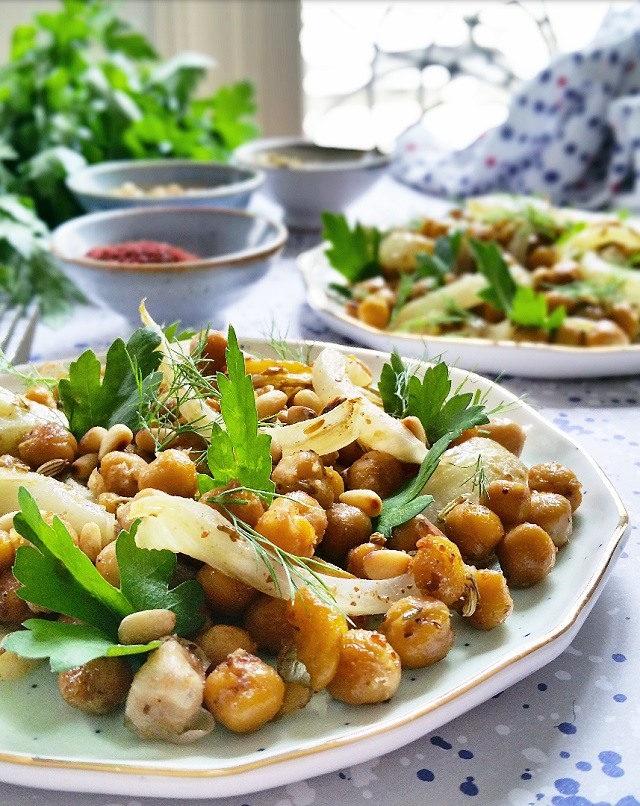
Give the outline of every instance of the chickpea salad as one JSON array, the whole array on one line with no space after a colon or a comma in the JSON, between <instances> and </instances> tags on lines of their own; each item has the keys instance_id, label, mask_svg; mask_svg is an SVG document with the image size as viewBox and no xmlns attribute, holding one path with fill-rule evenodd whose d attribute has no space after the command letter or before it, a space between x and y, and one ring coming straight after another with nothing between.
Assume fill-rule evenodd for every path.
<instances>
[{"instance_id":1,"label":"chickpea salad","mask_svg":"<svg viewBox=\"0 0 640 806\"><path fill-rule=\"evenodd\" d=\"M328 345L316 355L282 352L278 359L242 353L234 331L187 334L157 327L142 305L143 324L127 342L116 340L102 361L90 350L64 368L52 366L19 375L27 390L18 394L0 388L0 630L0 687L48 660L65 703L95 718L121 710L125 726L141 739L186 745L219 730L245 735L308 708L319 694L352 707L386 704L403 684L403 672L440 664L453 648L457 629L504 630L515 606L512 592L542 585L572 537L574 515L582 503L582 479L551 455L529 466L521 459L528 434L512 415L514 403L494 404L471 380L453 385L449 368L443 361L420 367L392 353L375 384L368 364Z\"/></svg>"},{"instance_id":2,"label":"chickpea salad","mask_svg":"<svg viewBox=\"0 0 640 806\"><path fill-rule=\"evenodd\" d=\"M496 194L470 199L440 218L425 218L405 227L394 227L386 231L356 223L352 228L342 215L324 213L325 258L336 272L335 282L330 283L326 293L341 304L345 313L360 325L390 334L449 337L555 345L574 348L622 348L640 344L640 228L625 213L597 214L557 207L537 198Z\"/></svg>"}]
</instances>

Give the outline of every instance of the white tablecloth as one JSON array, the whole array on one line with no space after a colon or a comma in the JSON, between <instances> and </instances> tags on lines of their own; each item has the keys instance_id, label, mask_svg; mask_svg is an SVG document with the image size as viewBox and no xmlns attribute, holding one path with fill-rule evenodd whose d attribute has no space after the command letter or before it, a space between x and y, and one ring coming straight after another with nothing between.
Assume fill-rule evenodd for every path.
<instances>
[{"instance_id":1,"label":"white tablecloth","mask_svg":"<svg viewBox=\"0 0 640 806\"><path fill-rule=\"evenodd\" d=\"M554 661L491 700L403 748L390 747L386 756L302 782L263 792L220 800L201 801L214 806L332 806L374 803L386 806L465 806L472 803L497 806L640 806L640 690L637 671L640 665L640 549L637 525L640 521L640 383L638 376L602 379L550 382L508 378L502 383L518 395L525 393L541 413L580 443L599 462L619 492L631 516L632 529L628 543L596 605L571 646ZM220 319L232 323L241 336L264 336L276 329L282 336L341 341L328 331L304 302L303 286L292 255L317 241L317 237L293 235L285 253L247 295L220 313ZM33 351L38 358L74 355L85 346L100 347L132 329L123 319L95 309L82 309L60 332L40 328ZM358 217L373 223L408 220L424 209L425 198L385 178L351 210ZM15 806L137 806L168 801L95 794L73 794L0 784L0 804ZM55 771L51 770L51 785L55 788ZM266 206L264 200L256 199L255 206ZM24 783L29 783L27 766Z\"/></svg>"}]
</instances>

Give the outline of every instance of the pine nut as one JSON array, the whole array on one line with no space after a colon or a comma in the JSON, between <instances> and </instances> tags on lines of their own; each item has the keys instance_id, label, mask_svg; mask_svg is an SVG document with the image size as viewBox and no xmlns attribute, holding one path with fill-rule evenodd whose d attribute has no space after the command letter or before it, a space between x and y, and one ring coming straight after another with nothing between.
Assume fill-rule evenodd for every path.
<instances>
[{"instance_id":1,"label":"pine nut","mask_svg":"<svg viewBox=\"0 0 640 806\"><path fill-rule=\"evenodd\" d=\"M279 462L282 457L282 449L280 445L274 437L272 437L270 445L270 453L273 464L275 465Z\"/></svg>"},{"instance_id":2,"label":"pine nut","mask_svg":"<svg viewBox=\"0 0 640 806\"><path fill-rule=\"evenodd\" d=\"M92 494L97 498L106 491L104 480L98 469L94 469L88 478L87 485Z\"/></svg>"},{"instance_id":3,"label":"pine nut","mask_svg":"<svg viewBox=\"0 0 640 806\"><path fill-rule=\"evenodd\" d=\"M293 403L298 406L304 406L313 410L317 416L323 409L322 403L318 395L312 389L303 389L297 392L293 398Z\"/></svg>"},{"instance_id":4,"label":"pine nut","mask_svg":"<svg viewBox=\"0 0 640 806\"><path fill-rule=\"evenodd\" d=\"M98 465L98 452L93 452L81 455L71 464L73 476L81 480L87 480Z\"/></svg>"},{"instance_id":5,"label":"pine nut","mask_svg":"<svg viewBox=\"0 0 640 806\"><path fill-rule=\"evenodd\" d=\"M126 425L120 424L115 424L106 433L100 445L98 453L100 461L108 453L118 450L122 450L133 442L133 432Z\"/></svg>"},{"instance_id":6,"label":"pine nut","mask_svg":"<svg viewBox=\"0 0 640 806\"><path fill-rule=\"evenodd\" d=\"M402 419L401 422L412 434L424 444L427 442L427 438L425 430L421 422L418 417L411 415Z\"/></svg>"},{"instance_id":7,"label":"pine nut","mask_svg":"<svg viewBox=\"0 0 640 806\"><path fill-rule=\"evenodd\" d=\"M156 450L156 442L152 433L150 430L145 428L136 432L134 440L135 443L138 448L146 453L155 454Z\"/></svg>"},{"instance_id":8,"label":"pine nut","mask_svg":"<svg viewBox=\"0 0 640 806\"><path fill-rule=\"evenodd\" d=\"M379 329L385 329L389 323L390 317L390 308L388 302L380 296L373 294L364 299L358 306L358 318L366 324Z\"/></svg>"},{"instance_id":9,"label":"pine nut","mask_svg":"<svg viewBox=\"0 0 640 806\"><path fill-rule=\"evenodd\" d=\"M376 517L380 515L382 508L382 500L378 494L372 490L368 489L353 489L343 492L339 497L340 502L352 506L356 507L370 517Z\"/></svg>"},{"instance_id":10,"label":"pine nut","mask_svg":"<svg viewBox=\"0 0 640 806\"><path fill-rule=\"evenodd\" d=\"M86 522L81 529L78 538L78 546L83 553L95 564L96 560L102 549L102 537L100 529L96 523L92 522Z\"/></svg>"},{"instance_id":11,"label":"pine nut","mask_svg":"<svg viewBox=\"0 0 640 806\"><path fill-rule=\"evenodd\" d=\"M333 491L335 500L341 499L341 497L344 493L344 481L341 475L332 467L325 467L325 476Z\"/></svg>"},{"instance_id":12,"label":"pine nut","mask_svg":"<svg viewBox=\"0 0 640 806\"><path fill-rule=\"evenodd\" d=\"M137 644L145 644L171 634L176 624L176 616L173 611L166 609L153 609L133 613L125 617L121 622L118 629L118 639L120 643L128 645Z\"/></svg>"},{"instance_id":13,"label":"pine nut","mask_svg":"<svg viewBox=\"0 0 640 806\"><path fill-rule=\"evenodd\" d=\"M369 552L362 560L363 569L368 579L387 579L395 577L407 572L411 562L411 556L404 552L390 549L379 549L381 550Z\"/></svg>"},{"instance_id":14,"label":"pine nut","mask_svg":"<svg viewBox=\"0 0 640 806\"><path fill-rule=\"evenodd\" d=\"M97 570L105 580L115 587L120 587L120 574L116 554L116 541L108 544L101 550L96 559L95 565Z\"/></svg>"},{"instance_id":15,"label":"pine nut","mask_svg":"<svg viewBox=\"0 0 640 806\"><path fill-rule=\"evenodd\" d=\"M287 402L287 395L279 390L273 389L256 397L256 407L259 420L266 419L275 415L283 409Z\"/></svg>"},{"instance_id":16,"label":"pine nut","mask_svg":"<svg viewBox=\"0 0 640 806\"><path fill-rule=\"evenodd\" d=\"M78 444L78 450L80 454L98 453L103 439L107 433L107 429L100 426L94 426L87 431Z\"/></svg>"}]
</instances>

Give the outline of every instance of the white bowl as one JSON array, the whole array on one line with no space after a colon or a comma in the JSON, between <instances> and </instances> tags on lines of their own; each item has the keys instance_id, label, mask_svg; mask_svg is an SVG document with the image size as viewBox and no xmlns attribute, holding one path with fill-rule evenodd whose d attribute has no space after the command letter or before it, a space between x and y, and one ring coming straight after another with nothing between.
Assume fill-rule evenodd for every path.
<instances>
[{"instance_id":1,"label":"white bowl","mask_svg":"<svg viewBox=\"0 0 640 806\"><path fill-rule=\"evenodd\" d=\"M66 222L54 230L51 237L51 246L63 269L90 299L106 305L135 323L139 322L139 303L144 298L158 323L169 324L178 320L185 326L196 328L216 324L216 312L242 294L243 289L262 275L286 241L287 231L285 227L260 215L242 211L214 208L156 207L155 208L107 211L88 214ZM94 247L143 240L166 243L199 256L198 260L179 263L126 264L87 258L87 252Z\"/></svg>"},{"instance_id":2,"label":"white bowl","mask_svg":"<svg viewBox=\"0 0 640 806\"><path fill-rule=\"evenodd\" d=\"M109 161L88 166L66 177L66 185L87 212L137 207L179 206L196 207L222 207L236 209L246 209L254 192L263 184L265 177L262 171L220 163L178 159L163 159L159 160L135 160ZM172 183L190 192L177 192L163 197L150 195L148 191L159 186L164 188ZM126 182L134 185L147 194L133 196L121 195L118 191Z\"/></svg>"},{"instance_id":3,"label":"white bowl","mask_svg":"<svg viewBox=\"0 0 640 806\"><path fill-rule=\"evenodd\" d=\"M361 151L354 149L323 147L301 137L283 137L256 140L239 147L234 153L235 162L239 166L263 171L267 176L262 190L284 209L284 222L291 228L319 230L322 225L321 216L322 211L340 212L374 183L388 166L391 157L377 150Z\"/></svg>"}]
</instances>

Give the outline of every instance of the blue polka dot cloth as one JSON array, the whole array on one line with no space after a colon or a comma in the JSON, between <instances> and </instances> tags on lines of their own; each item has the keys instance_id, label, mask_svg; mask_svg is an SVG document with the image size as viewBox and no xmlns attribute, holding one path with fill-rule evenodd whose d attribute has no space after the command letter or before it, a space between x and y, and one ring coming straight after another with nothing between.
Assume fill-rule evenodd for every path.
<instances>
[{"instance_id":1,"label":"blue polka dot cloth","mask_svg":"<svg viewBox=\"0 0 640 806\"><path fill-rule=\"evenodd\" d=\"M630 207L640 204L640 126L640 9L637 5L627 9L612 9L592 43L581 51L560 55L534 79L521 86L514 94L505 123L487 132L464 150L449 152L434 148L433 141L423 125L416 125L403 134L397 144L391 171L397 179L429 194L456 198L481 194L497 190L521 194L542 194L554 203L594 208L610 205L616 197L624 197Z\"/></svg>"}]
</instances>

